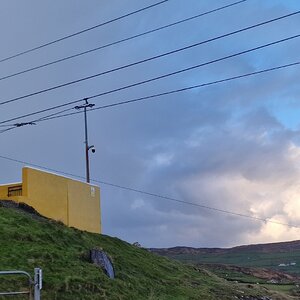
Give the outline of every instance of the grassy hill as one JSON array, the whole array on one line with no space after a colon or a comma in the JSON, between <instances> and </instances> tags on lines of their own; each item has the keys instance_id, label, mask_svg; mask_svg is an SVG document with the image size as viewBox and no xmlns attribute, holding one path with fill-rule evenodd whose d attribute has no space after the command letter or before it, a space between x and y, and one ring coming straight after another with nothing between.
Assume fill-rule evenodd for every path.
<instances>
[{"instance_id":1,"label":"grassy hill","mask_svg":"<svg viewBox=\"0 0 300 300\"><path fill-rule=\"evenodd\" d=\"M218 276L227 280L242 283L258 283L271 289L278 290L291 295L297 295L297 299L300 299L300 290L299 286L300 278L300 241L292 241L288 242L251 245L241 246L230 248L201 248L179 247L156 249L151 249L151 251L158 254L187 264L191 264L209 270Z\"/></svg>"},{"instance_id":2,"label":"grassy hill","mask_svg":"<svg viewBox=\"0 0 300 300\"><path fill-rule=\"evenodd\" d=\"M60 300L67 299L73 300L92 299L128 299L132 300L147 299L207 299L248 299L241 297L246 295L259 296L270 296L272 300L297 299L254 285L246 285L229 282L200 267L193 267L153 254L146 250L138 248L118 239L103 235L89 233L70 228L58 223L24 211L21 209L0 207L0 230L1 234L0 247L0 270L24 270L32 274L34 267L41 267L43 271L43 282L42 299ZM100 268L90 263L88 259L88 253L91 248L103 249L110 257L114 265L117 279L112 280L107 277ZM2 277L0 281L0 291L8 290L17 287L21 289L26 284L15 277L6 278ZM12 299L26 299L21 297L15 297Z\"/></svg>"},{"instance_id":3,"label":"grassy hill","mask_svg":"<svg viewBox=\"0 0 300 300\"><path fill-rule=\"evenodd\" d=\"M240 246L226 249L222 248L200 248L178 247L159 249L152 249L153 252L184 262L190 263L227 264L236 265L246 267L254 267L267 268L292 274L299 275L300 277L300 241L290 241L292 242L287 242L263 244Z\"/></svg>"}]
</instances>

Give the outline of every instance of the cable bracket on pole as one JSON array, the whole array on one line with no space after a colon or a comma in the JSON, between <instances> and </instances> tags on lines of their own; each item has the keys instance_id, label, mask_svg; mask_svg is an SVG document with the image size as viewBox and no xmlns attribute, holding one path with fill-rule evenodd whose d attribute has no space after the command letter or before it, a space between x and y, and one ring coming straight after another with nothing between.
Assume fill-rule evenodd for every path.
<instances>
[{"instance_id":1,"label":"cable bracket on pole","mask_svg":"<svg viewBox=\"0 0 300 300\"><path fill-rule=\"evenodd\" d=\"M36 125L36 123L34 122L24 122L20 123L17 123L13 124L13 126L18 127L20 127L28 125Z\"/></svg>"},{"instance_id":2,"label":"cable bracket on pole","mask_svg":"<svg viewBox=\"0 0 300 300\"><path fill-rule=\"evenodd\" d=\"M84 98L83 100L85 101L85 104L76 106L75 105L74 109L78 110L82 109L91 108L95 106L95 104L88 103L88 98Z\"/></svg>"}]
</instances>

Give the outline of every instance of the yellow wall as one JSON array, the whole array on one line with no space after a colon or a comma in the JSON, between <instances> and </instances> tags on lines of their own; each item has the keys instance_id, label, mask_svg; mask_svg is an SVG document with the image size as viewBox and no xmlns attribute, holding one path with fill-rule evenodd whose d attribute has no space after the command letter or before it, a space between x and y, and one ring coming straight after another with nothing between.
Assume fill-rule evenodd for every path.
<instances>
[{"instance_id":1,"label":"yellow wall","mask_svg":"<svg viewBox=\"0 0 300 300\"><path fill-rule=\"evenodd\" d=\"M8 199L8 189L9 187L13 187L22 185L22 183L14 183L12 184L0 185L0 198L1 200L5 200Z\"/></svg>"},{"instance_id":2,"label":"yellow wall","mask_svg":"<svg viewBox=\"0 0 300 300\"><path fill-rule=\"evenodd\" d=\"M8 186L13 186L19 184L0 186L0 199L7 199L19 202L24 202L37 210L40 214L52 219L63 222L66 225L91 232L101 233L100 202L100 191L99 187L93 186L83 182L77 181L64 177L34 169L25 167L22 172L22 196L14 196L8 197L7 192Z\"/></svg>"},{"instance_id":3,"label":"yellow wall","mask_svg":"<svg viewBox=\"0 0 300 300\"><path fill-rule=\"evenodd\" d=\"M88 185L81 182L76 181L72 180L68 180L68 184L69 214L69 226L84 229L88 231L97 233L101 232L100 207L100 189L97 187Z\"/></svg>"},{"instance_id":4,"label":"yellow wall","mask_svg":"<svg viewBox=\"0 0 300 300\"><path fill-rule=\"evenodd\" d=\"M23 172L22 176L23 180L23 185L24 197L26 194L27 198L26 203L31 206L35 208L39 213L49 218L60 221L67 225L68 225L68 195L67 178L44 172L35 169L27 168L23 168Z\"/></svg>"}]
</instances>

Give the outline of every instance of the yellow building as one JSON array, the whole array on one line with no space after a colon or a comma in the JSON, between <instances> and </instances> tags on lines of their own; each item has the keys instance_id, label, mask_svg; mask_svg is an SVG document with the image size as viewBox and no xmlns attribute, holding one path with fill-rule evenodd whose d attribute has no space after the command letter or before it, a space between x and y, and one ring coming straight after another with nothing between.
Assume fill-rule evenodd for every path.
<instances>
[{"instance_id":1,"label":"yellow building","mask_svg":"<svg viewBox=\"0 0 300 300\"><path fill-rule=\"evenodd\" d=\"M62 222L68 226L96 233L101 233L100 191L99 187L54 174L27 167L22 168L22 182L12 184L0 185L0 200L11 200L25 203L31 206L43 216Z\"/></svg>"}]
</instances>

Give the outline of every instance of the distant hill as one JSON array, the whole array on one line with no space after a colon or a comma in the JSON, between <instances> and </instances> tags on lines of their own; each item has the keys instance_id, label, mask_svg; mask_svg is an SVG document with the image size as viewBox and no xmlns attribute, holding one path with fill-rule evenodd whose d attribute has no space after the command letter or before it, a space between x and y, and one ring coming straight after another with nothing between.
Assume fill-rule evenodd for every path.
<instances>
[{"instance_id":1,"label":"distant hill","mask_svg":"<svg viewBox=\"0 0 300 300\"><path fill-rule=\"evenodd\" d=\"M300 290L299 286L300 278L300 240L296 241L250 245L246 245L230 248L201 248L183 247L161 248L151 248L150 251L157 254L202 268L208 269L216 275L229 281L243 283L254 283L269 287L273 284L275 289L280 290L295 295L295 299L300 299ZM295 289L292 283L298 288Z\"/></svg>"},{"instance_id":2,"label":"distant hill","mask_svg":"<svg viewBox=\"0 0 300 300\"><path fill-rule=\"evenodd\" d=\"M245 245L229 248L196 248L180 246L169 248L150 248L150 251L158 254L167 256L170 255L193 254L193 255L204 254L225 254L230 253L253 252L259 252L266 253L279 252L283 252L300 251L300 239L295 241L283 242L273 243L259 244Z\"/></svg>"},{"instance_id":3,"label":"distant hill","mask_svg":"<svg viewBox=\"0 0 300 300\"><path fill-rule=\"evenodd\" d=\"M83 300L87 299L132 300L175 300L196 299L210 300L249 299L254 300L261 299L284 300L297 299L290 295L298 293L294 286L292 292L274 291L273 286L262 287L255 284L241 284L222 279L201 266L189 266L152 253L147 250L129 244L119 239L103 235L90 233L67 227L57 222L49 220L38 215L30 208L13 205L9 208L2 206L8 202L0 202L0 226L1 230L0 251L0 270L24 270L32 274L34 267L41 267L43 271L43 279L42 300ZM100 268L89 262L89 252L91 248L103 249L108 255L113 263L115 271L115 280L109 279ZM12 276L7 279L1 276L0 285L0 292L10 289L22 289L22 282ZM16 296L12 299L25 299Z\"/></svg>"},{"instance_id":4,"label":"distant hill","mask_svg":"<svg viewBox=\"0 0 300 300\"><path fill-rule=\"evenodd\" d=\"M291 274L300 275L300 240L295 241L250 245L246 245L230 248L198 248L184 247L162 248L153 248L149 249L154 253L178 260L184 262L199 264L223 264L240 266L245 267L254 267L267 268L282 272L286 272Z\"/></svg>"}]
</instances>

